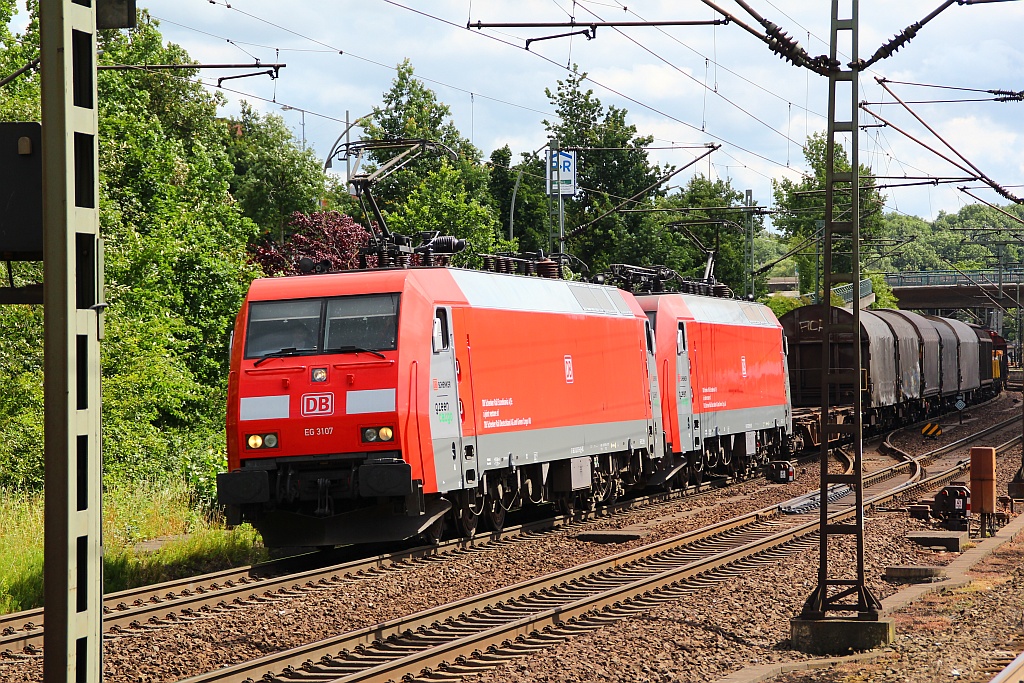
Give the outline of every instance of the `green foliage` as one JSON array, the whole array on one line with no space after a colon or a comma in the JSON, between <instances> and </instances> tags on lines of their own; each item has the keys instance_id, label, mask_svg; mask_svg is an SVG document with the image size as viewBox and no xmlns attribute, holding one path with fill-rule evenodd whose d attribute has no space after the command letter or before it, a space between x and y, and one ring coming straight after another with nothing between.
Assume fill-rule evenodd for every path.
<instances>
[{"instance_id":1,"label":"green foliage","mask_svg":"<svg viewBox=\"0 0 1024 683\"><path fill-rule=\"evenodd\" d=\"M481 203L488 203L486 168L480 165L481 152L463 137L452 121L450 107L439 100L436 94L415 76L411 62L407 58L396 67L396 76L390 89L384 93L382 106L374 108L370 121L364 127L363 140L391 140L414 139L443 143L457 158L453 160L442 153L427 152L397 171L384 177L373 187L372 192L384 213L395 212L430 174L438 171L443 163L454 164L460 172L463 185L471 196ZM372 155L372 161L382 164L397 155L401 150L377 150Z\"/></svg>"},{"instance_id":2,"label":"green foliage","mask_svg":"<svg viewBox=\"0 0 1024 683\"><path fill-rule=\"evenodd\" d=\"M266 555L253 529L246 525L227 532L219 520L208 517L208 507L195 499L193 486L179 479L162 477L159 481L144 480L106 485L103 498L104 590L108 592L249 564L266 559ZM15 491L0 486L0 552L0 614L41 606L43 601L43 521L44 503L42 495ZM160 543L143 543L160 538Z\"/></svg>"},{"instance_id":3,"label":"green foliage","mask_svg":"<svg viewBox=\"0 0 1024 683\"><path fill-rule=\"evenodd\" d=\"M4 529L0 537L0 613L17 611L41 605L43 593L43 536L42 532L44 512L43 498L41 494L20 494L0 485L0 528Z\"/></svg>"},{"instance_id":4,"label":"green foliage","mask_svg":"<svg viewBox=\"0 0 1024 683\"><path fill-rule=\"evenodd\" d=\"M391 230L408 235L438 231L444 235L453 235L468 242L466 250L454 256L452 260L454 265L479 265L477 253L489 253L493 251L497 224L490 210L471 197L464 185L461 172L456 168L443 163L437 170L431 171L420 185L412 191L408 199L389 219Z\"/></svg>"},{"instance_id":5,"label":"green foliage","mask_svg":"<svg viewBox=\"0 0 1024 683\"><path fill-rule=\"evenodd\" d=\"M213 496L213 476L223 465L223 426L228 344L231 326L249 282L259 271L248 262L246 246L259 232L228 192L235 173L225 147L224 126L216 119L220 99L178 73L130 71L102 71L98 74L100 151L100 224L105 243L106 312L102 372L105 478L108 484L146 477L183 477L192 483L195 495L208 500ZM0 406L0 484L31 491L42 485L42 417L41 308L28 306L0 308L0 379L5 387ZM164 44L155 24L144 11L136 30L108 31L100 33L101 64L191 63L182 48ZM38 89L1 89L3 113L38 110ZM42 279L38 263L16 268L18 284ZM4 41L3 59L11 59L16 50Z\"/></svg>"},{"instance_id":6,"label":"green foliage","mask_svg":"<svg viewBox=\"0 0 1024 683\"><path fill-rule=\"evenodd\" d=\"M869 278L872 282L872 289L875 296L875 300L870 307L872 309L899 309L898 301L894 295L892 289L886 281L885 273L865 273L865 277Z\"/></svg>"},{"instance_id":7,"label":"green foliage","mask_svg":"<svg viewBox=\"0 0 1024 683\"><path fill-rule=\"evenodd\" d=\"M296 212L310 212L319 207L320 200L325 194L326 179L320 162L311 149L303 150L295 146L292 134L280 116L269 114L262 116L247 103L243 102L241 117L228 119L224 132L229 157L234 168L234 174L230 183L231 194L240 203L243 214L255 220L263 233L283 239L285 228L291 215Z\"/></svg>"},{"instance_id":8,"label":"green foliage","mask_svg":"<svg viewBox=\"0 0 1024 683\"><path fill-rule=\"evenodd\" d=\"M38 5L37 0L30 0L24 4L28 6L29 20L25 32L20 34L12 32L10 28L13 18L18 11L18 2L14 0L0 0L0 74L7 75L12 74L39 57L39 38ZM40 121L40 84L38 66L0 88L0 121Z\"/></svg>"},{"instance_id":9,"label":"green foliage","mask_svg":"<svg viewBox=\"0 0 1024 683\"><path fill-rule=\"evenodd\" d=\"M835 171L848 172L852 168L844 149L836 147L832 161L827 159L827 138L825 133L814 133L807 138L804 155L813 172L796 183L788 178L773 181L775 204L782 211L774 219L775 226L789 237L793 246L812 238L810 246L800 251L813 254L822 234L819 227L825 219L825 178L830 162ZM861 164L859 208L860 212L860 233L862 240L870 240L883 234L883 220L881 212L885 199L876 188L871 169ZM816 259L815 255L797 255L792 258L798 264L801 292L815 289ZM851 206L850 191L839 188L835 194L834 216L836 220L848 220ZM850 272L849 258L842 255L851 251L848 240L837 239L834 246L835 253L834 266L841 271ZM863 254L862 264L867 260L867 254Z\"/></svg>"},{"instance_id":10,"label":"green foliage","mask_svg":"<svg viewBox=\"0 0 1024 683\"><path fill-rule=\"evenodd\" d=\"M758 301L768 306L778 318L790 311L803 306L811 304L810 299L806 297L793 297L777 295L762 296Z\"/></svg>"},{"instance_id":11,"label":"green foliage","mask_svg":"<svg viewBox=\"0 0 1024 683\"><path fill-rule=\"evenodd\" d=\"M763 233L763 222L760 216L755 217L752 226L746 214L742 211L744 194L733 188L730 181L711 180L702 175L692 176L681 190L658 204L663 208L691 208L710 207L702 211L688 211L669 215L672 221L681 222L680 226L671 228L678 236L679 242L687 246L679 250L677 271L692 277L702 277L706 266L707 250L715 250L715 277L729 286L736 292L743 293L750 279L750 232L752 227L755 235Z\"/></svg>"},{"instance_id":12,"label":"green foliage","mask_svg":"<svg viewBox=\"0 0 1024 683\"><path fill-rule=\"evenodd\" d=\"M512 166L512 153L507 145L492 152L490 160L489 186L500 234L508 236L513 193L515 197L515 210L511 217L512 223L512 235L524 251L535 252L542 250L552 252L552 239L548 217L548 199L545 193L544 162L538 155L524 153L519 164Z\"/></svg>"}]
</instances>

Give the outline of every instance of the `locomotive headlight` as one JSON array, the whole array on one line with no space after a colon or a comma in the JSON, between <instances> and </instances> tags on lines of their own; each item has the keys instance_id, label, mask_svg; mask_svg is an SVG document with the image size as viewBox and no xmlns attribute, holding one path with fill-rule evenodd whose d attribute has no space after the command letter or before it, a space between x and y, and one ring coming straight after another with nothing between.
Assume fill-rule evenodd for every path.
<instances>
[{"instance_id":1,"label":"locomotive headlight","mask_svg":"<svg viewBox=\"0 0 1024 683\"><path fill-rule=\"evenodd\" d=\"M311 371L311 382L317 383L318 382L327 382L327 368L313 368Z\"/></svg>"},{"instance_id":2,"label":"locomotive headlight","mask_svg":"<svg viewBox=\"0 0 1024 683\"><path fill-rule=\"evenodd\" d=\"M265 434L251 434L246 436L246 442L248 449L255 450L260 449L277 448L279 441L277 433L267 433Z\"/></svg>"},{"instance_id":3,"label":"locomotive headlight","mask_svg":"<svg viewBox=\"0 0 1024 683\"><path fill-rule=\"evenodd\" d=\"M366 442L372 442L377 441L378 437L378 429L370 427L363 430L363 440Z\"/></svg>"},{"instance_id":4,"label":"locomotive headlight","mask_svg":"<svg viewBox=\"0 0 1024 683\"><path fill-rule=\"evenodd\" d=\"M381 427L378 432L381 441L390 441L393 437L393 430L389 427Z\"/></svg>"},{"instance_id":5,"label":"locomotive headlight","mask_svg":"<svg viewBox=\"0 0 1024 683\"><path fill-rule=\"evenodd\" d=\"M393 428L384 426L382 427L370 427L362 429L362 441L366 443L391 441L394 437Z\"/></svg>"}]
</instances>

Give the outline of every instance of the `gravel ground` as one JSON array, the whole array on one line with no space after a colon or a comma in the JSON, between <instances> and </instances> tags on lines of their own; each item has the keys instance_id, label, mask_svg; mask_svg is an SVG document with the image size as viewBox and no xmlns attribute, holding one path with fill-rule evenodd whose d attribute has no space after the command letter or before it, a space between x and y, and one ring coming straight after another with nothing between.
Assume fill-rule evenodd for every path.
<instances>
[{"instance_id":1,"label":"gravel ground","mask_svg":"<svg viewBox=\"0 0 1024 683\"><path fill-rule=\"evenodd\" d=\"M612 546L577 541L577 529L454 555L353 579L348 583L289 598L244 605L122 637L105 637L103 679L109 683L146 683L175 680L355 629L568 567L787 500L818 485L817 465L807 465L795 485L766 485L759 479L703 497L593 522L586 529L619 528L640 523L657 524L643 540ZM485 674L482 679L498 681L710 681L748 664L790 660L804 656L785 649L789 621L813 587L817 563L816 549L693 597L688 605L675 604L581 638ZM902 540L905 531L925 527L903 515L889 513L873 518L868 526L869 577L879 577L887 564L945 564L953 556L911 546ZM0 659L0 681L41 681L41 656ZM976 411L975 424L1005 420L1009 398L988 409ZM871 588L880 599L896 590L878 578L871 578ZM1000 465L1000 480L1005 483L1019 464L1019 454L1015 463ZM880 466L885 459L866 456L866 460ZM836 549L850 557L849 547Z\"/></svg>"}]
</instances>

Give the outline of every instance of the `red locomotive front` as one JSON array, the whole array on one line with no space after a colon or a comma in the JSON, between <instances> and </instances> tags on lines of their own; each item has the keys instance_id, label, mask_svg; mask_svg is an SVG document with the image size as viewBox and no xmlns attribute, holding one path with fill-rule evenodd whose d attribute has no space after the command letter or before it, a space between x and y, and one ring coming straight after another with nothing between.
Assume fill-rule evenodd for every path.
<instances>
[{"instance_id":1,"label":"red locomotive front","mask_svg":"<svg viewBox=\"0 0 1024 683\"><path fill-rule=\"evenodd\" d=\"M422 490L434 487L433 467L424 467L418 438L430 431L416 409L416 374L429 365L429 354L416 351L429 348L431 309L416 290L406 291L407 278L400 270L255 280L237 320L231 362L228 410L228 473L218 476L218 495L229 511L229 522L252 521L260 530L267 545L328 545L408 536L447 510L443 505L428 506ZM396 528L380 529L383 518ZM400 347L404 348L404 364L399 362Z\"/></svg>"}]
</instances>

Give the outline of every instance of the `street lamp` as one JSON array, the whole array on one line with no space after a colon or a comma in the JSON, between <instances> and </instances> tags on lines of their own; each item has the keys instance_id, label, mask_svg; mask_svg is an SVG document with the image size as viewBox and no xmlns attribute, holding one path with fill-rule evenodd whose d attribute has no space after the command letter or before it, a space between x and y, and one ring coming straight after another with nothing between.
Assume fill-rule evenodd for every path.
<instances>
[{"instance_id":1,"label":"street lamp","mask_svg":"<svg viewBox=\"0 0 1024 683\"><path fill-rule=\"evenodd\" d=\"M305 116L306 110L300 108L294 107L287 105L282 105L282 111L299 111L301 116L301 125L302 145L302 149L305 150Z\"/></svg>"}]
</instances>

